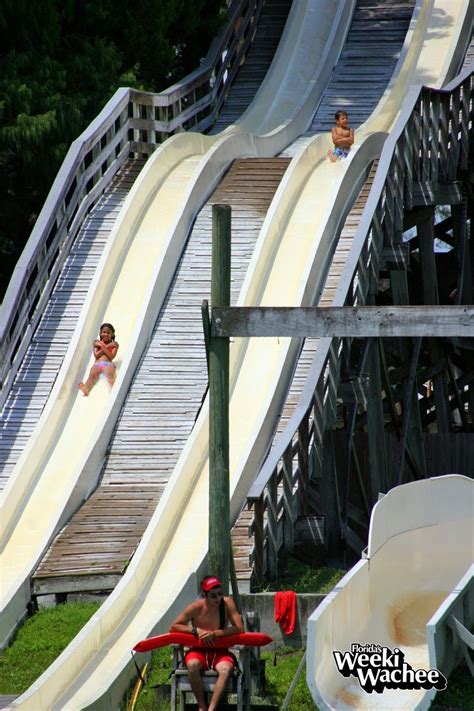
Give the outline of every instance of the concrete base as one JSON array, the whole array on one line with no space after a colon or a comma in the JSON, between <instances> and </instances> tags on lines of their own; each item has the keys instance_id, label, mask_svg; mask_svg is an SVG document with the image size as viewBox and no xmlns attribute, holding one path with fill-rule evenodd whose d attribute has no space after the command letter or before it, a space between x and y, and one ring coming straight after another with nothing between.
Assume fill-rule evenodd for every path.
<instances>
[{"instance_id":1,"label":"concrete base","mask_svg":"<svg viewBox=\"0 0 474 711\"><path fill-rule=\"evenodd\" d=\"M326 596L322 594L297 594L297 614L296 625L294 633L288 636L283 633L279 624L274 621L274 592L247 594L241 594L242 612L244 619L248 612L257 612L260 624L260 630L274 638L274 643L265 647L263 650L267 651L285 646L300 648L306 647L307 633L307 619Z\"/></svg>"}]
</instances>

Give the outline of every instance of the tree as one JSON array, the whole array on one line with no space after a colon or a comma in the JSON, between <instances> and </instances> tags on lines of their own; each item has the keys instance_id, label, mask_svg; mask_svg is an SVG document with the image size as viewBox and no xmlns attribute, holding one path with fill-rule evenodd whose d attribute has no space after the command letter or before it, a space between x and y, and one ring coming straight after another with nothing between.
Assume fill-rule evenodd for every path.
<instances>
[{"instance_id":1,"label":"tree","mask_svg":"<svg viewBox=\"0 0 474 711\"><path fill-rule=\"evenodd\" d=\"M204 56L222 18L223 0L122 0L43 0L39 2L24 0L5 0L0 6L0 31L3 52L0 62L0 295L4 292L13 269L69 146L99 112L118 87L129 86L159 92L198 65L200 58Z\"/></svg>"}]
</instances>

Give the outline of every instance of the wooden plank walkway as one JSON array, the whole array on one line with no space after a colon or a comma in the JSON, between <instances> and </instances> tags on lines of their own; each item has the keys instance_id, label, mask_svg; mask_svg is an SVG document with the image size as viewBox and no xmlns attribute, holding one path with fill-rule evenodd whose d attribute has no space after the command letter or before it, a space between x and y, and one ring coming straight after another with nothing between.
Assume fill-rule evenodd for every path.
<instances>
[{"instance_id":1,"label":"wooden plank walkway","mask_svg":"<svg viewBox=\"0 0 474 711\"><path fill-rule=\"evenodd\" d=\"M140 362L112 437L100 486L58 535L33 576L33 591L38 594L113 588L132 555L161 495L193 426L207 388L207 371L200 313L202 298L210 298L210 269L212 222L212 204L224 202L232 206L232 303L236 302L254 246L269 205L288 164L289 159L244 159L235 161L221 183L198 215L177 269L163 308L159 314L150 343Z\"/></svg>"},{"instance_id":2,"label":"wooden plank walkway","mask_svg":"<svg viewBox=\"0 0 474 711\"><path fill-rule=\"evenodd\" d=\"M375 0L359 0L355 9L352 21L344 47L339 60L335 67L309 129L288 147L281 155L293 155L317 133L330 132L335 123L334 115L337 110L344 110L348 112L350 125L355 129L368 119L381 98L391 78L401 51L415 5L415 0L389 0L382 2Z\"/></svg>"},{"instance_id":3,"label":"wooden plank walkway","mask_svg":"<svg viewBox=\"0 0 474 711\"><path fill-rule=\"evenodd\" d=\"M230 89L229 94L221 111L209 133L216 134L235 122L248 107L255 96L270 66L285 26L293 0L266 0L260 16L254 41L248 50L247 55L234 80Z\"/></svg>"},{"instance_id":4,"label":"wooden plank walkway","mask_svg":"<svg viewBox=\"0 0 474 711\"><path fill-rule=\"evenodd\" d=\"M37 329L13 383L8 397L0 414L0 491L4 488L12 470L31 435L43 410L57 376L85 299L92 277L125 198L144 164L144 159L129 160L117 174L109 188L103 195L86 218L72 246Z\"/></svg>"}]
</instances>

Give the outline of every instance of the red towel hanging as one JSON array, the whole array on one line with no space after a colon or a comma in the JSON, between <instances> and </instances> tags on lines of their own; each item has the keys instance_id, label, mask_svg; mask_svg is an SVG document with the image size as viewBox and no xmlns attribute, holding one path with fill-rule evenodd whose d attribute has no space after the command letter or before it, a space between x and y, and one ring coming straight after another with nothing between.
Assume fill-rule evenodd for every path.
<instances>
[{"instance_id":1,"label":"red towel hanging","mask_svg":"<svg viewBox=\"0 0 474 711\"><path fill-rule=\"evenodd\" d=\"M296 625L297 603L296 593L292 591L275 592L274 611L274 616L275 622L279 623L284 634L289 635L293 633Z\"/></svg>"}]
</instances>

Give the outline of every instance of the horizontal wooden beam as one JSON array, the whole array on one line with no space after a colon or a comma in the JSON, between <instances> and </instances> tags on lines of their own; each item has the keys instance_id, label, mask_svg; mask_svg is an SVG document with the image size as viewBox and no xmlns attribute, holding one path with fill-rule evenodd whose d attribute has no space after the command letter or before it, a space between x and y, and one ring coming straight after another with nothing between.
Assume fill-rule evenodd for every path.
<instances>
[{"instance_id":1,"label":"horizontal wooden beam","mask_svg":"<svg viewBox=\"0 0 474 711\"><path fill-rule=\"evenodd\" d=\"M70 594L83 592L106 591L110 591L114 589L123 576L120 574L98 574L94 575L68 575L53 577L33 578L32 583L32 595L61 594Z\"/></svg>"},{"instance_id":2,"label":"horizontal wooden beam","mask_svg":"<svg viewBox=\"0 0 474 711\"><path fill-rule=\"evenodd\" d=\"M216 307L212 309L211 326L211 336L218 337L416 337L454 337L459 336L470 337L474 336L474 305L462 306L378 306L356 307Z\"/></svg>"}]
</instances>

